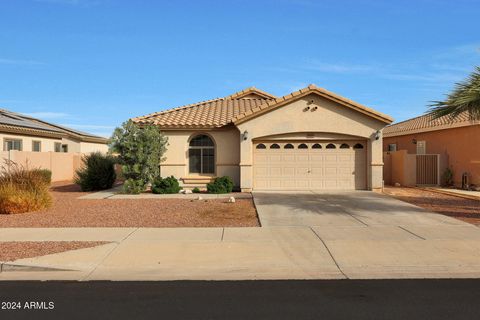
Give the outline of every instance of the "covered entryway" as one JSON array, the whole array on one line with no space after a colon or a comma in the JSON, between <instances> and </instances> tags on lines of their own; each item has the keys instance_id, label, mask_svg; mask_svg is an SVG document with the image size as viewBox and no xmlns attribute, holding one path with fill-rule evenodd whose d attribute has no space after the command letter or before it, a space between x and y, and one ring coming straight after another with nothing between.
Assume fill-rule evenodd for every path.
<instances>
[{"instance_id":1,"label":"covered entryway","mask_svg":"<svg viewBox=\"0 0 480 320\"><path fill-rule=\"evenodd\" d=\"M366 141L311 141L273 141L260 141L254 142L254 157L253 166L254 190L362 190L367 188L366 159Z\"/></svg>"}]
</instances>

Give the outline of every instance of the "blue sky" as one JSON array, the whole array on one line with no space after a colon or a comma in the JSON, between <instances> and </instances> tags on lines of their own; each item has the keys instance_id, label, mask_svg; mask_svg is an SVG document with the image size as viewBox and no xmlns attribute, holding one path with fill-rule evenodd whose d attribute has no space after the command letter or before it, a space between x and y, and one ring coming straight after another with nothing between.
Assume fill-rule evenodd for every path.
<instances>
[{"instance_id":1,"label":"blue sky","mask_svg":"<svg viewBox=\"0 0 480 320\"><path fill-rule=\"evenodd\" d=\"M480 2L473 0L394 0L319 1L309 0L201 1L41 0L0 0L0 107L105 136L109 136L114 127L129 118L185 104L227 95L251 85L280 96L313 83L388 114L400 121L423 113L429 101L441 99L480 62L480 41L478 22Z\"/></svg>"}]
</instances>

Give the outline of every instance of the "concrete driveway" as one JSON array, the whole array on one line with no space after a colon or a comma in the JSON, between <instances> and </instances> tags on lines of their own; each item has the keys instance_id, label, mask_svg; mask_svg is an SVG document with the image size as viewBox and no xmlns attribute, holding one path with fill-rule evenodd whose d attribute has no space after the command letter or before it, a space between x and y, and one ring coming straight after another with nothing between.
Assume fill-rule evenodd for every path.
<instances>
[{"instance_id":1,"label":"concrete driveway","mask_svg":"<svg viewBox=\"0 0 480 320\"><path fill-rule=\"evenodd\" d=\"M378 226L384 225L391 226L414 225L467 225L463 222L443 215L428 212L418 207L388 196L368 191L320 192L254 192L254 200L262 227L279 226Z\"/></svg>"}]
</instances>

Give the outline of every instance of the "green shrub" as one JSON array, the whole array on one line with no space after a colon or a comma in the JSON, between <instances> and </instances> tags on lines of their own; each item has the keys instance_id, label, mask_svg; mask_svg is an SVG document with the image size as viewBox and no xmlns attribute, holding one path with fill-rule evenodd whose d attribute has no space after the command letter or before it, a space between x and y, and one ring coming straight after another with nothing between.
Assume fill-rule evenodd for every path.
<instances>
[{"instance_id":1,"label":"green shrub","mask_svg":"<svg viewBox=\"0 0 480 320\"><path fill-rule=\"evenodd\" d=\"M449 187L454 185L454 183L453 178L454 174L451 168L446 168L444 172L443 173L443 180L444 186L445 186Z\"/></svg>"},{"instance_id":2,"label":"green shrub","mask_svg":"<svg viewBox=\"0 0 480 320\"><path fill-rule=\"evenodd\" d=\"M224 177L219 177L215 179L212 183L208 183L207 186L207 191L210 193L220 194L224 193L228 193L232 192L233 188L233 180L228 176L222 176Z\"/></svg>"},{"instance_id":3,"label":"green shrub","mask_svg":"<svg viewBox=\"0 0 480 320\"><path fill-rule=\"evenodd\" d=\"M49 186L43 174L37 169L29 170L11 161L6 161L0 170L0 214L10 214L21 213L45 209L51 206L52 202L51 196L48 190Z\"/></svg>"},{"instance_id":4,"label":"green shrub","mask_svg":"<svg viewBox=\"0 0 480 320\"><path fill-rule=\"evenodd\" d=\"M47 185L51 185L52 173L50 170L46 169L33 169L34 174L38 174L38 175Z\"/></svg>"},{"instance_id":5,"label":"green shrub","mask_svg":"<svg viewBox=\"0 0 480 320\"><path fill-rule=\"evenodd\" d=\"M128 179L124 181L123 188L123 192L129 194L139 194L144 191L146 187L142 180Z\"/></svg>"},{"instance_id":6,"label":"green shrub","mask_svg":"<svg viewBox=\"0 0 480 320\"><path fill-rule=\"evenodd\" d=\"M173 176L172 176L164 178L160 177L155 178L152 184L152 188L151 189L153 194L173 194L177 193L182 189L180 188L178 180Z\"/></svg>"},{"instance_id":7,"label":"green shrub","mask_svg":"<svg viewBox=\"0 0 480 320\"><path fill-rule=\"evenodd\" d=\"M76 171L75 183L80 185L82 191L91 191L111 189L116 179L116 175L114 166L115 162L113 156L105 155L99 152L95 152L87 155L82 158L83 167Z\"/></svg>"},{"instance_id":8,"label":"green shrub","mask_svg":"<svg viewBox=\"0 0 480 320\"><path fill-rule=\"evenodd\" d=\"M192 189L192 192L195 193L200 193L201 192L199 188L197 187L196 187Z\"/></svg>"}]
</instances>

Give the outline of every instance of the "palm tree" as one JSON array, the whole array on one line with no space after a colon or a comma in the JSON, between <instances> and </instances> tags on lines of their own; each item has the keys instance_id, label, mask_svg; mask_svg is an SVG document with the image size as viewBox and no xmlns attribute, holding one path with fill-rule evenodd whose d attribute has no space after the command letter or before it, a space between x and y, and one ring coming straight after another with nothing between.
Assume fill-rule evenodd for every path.
<instances>
[{"instance_id":1,"label":"palm tree","mask_svg":"<svg viewBox=\"0 0 480 320\"><path fill-rule=\"evenodd\" d=\"M447 116L452 119L465 112L468 113L471 120L480 120L480 67L477 66L472 74L464 81L456 84L455 89L447 97L446 101L434 101L430 106L429 112L433 117L435 119L443 116Z\"/></svg>"}]
</instances>

